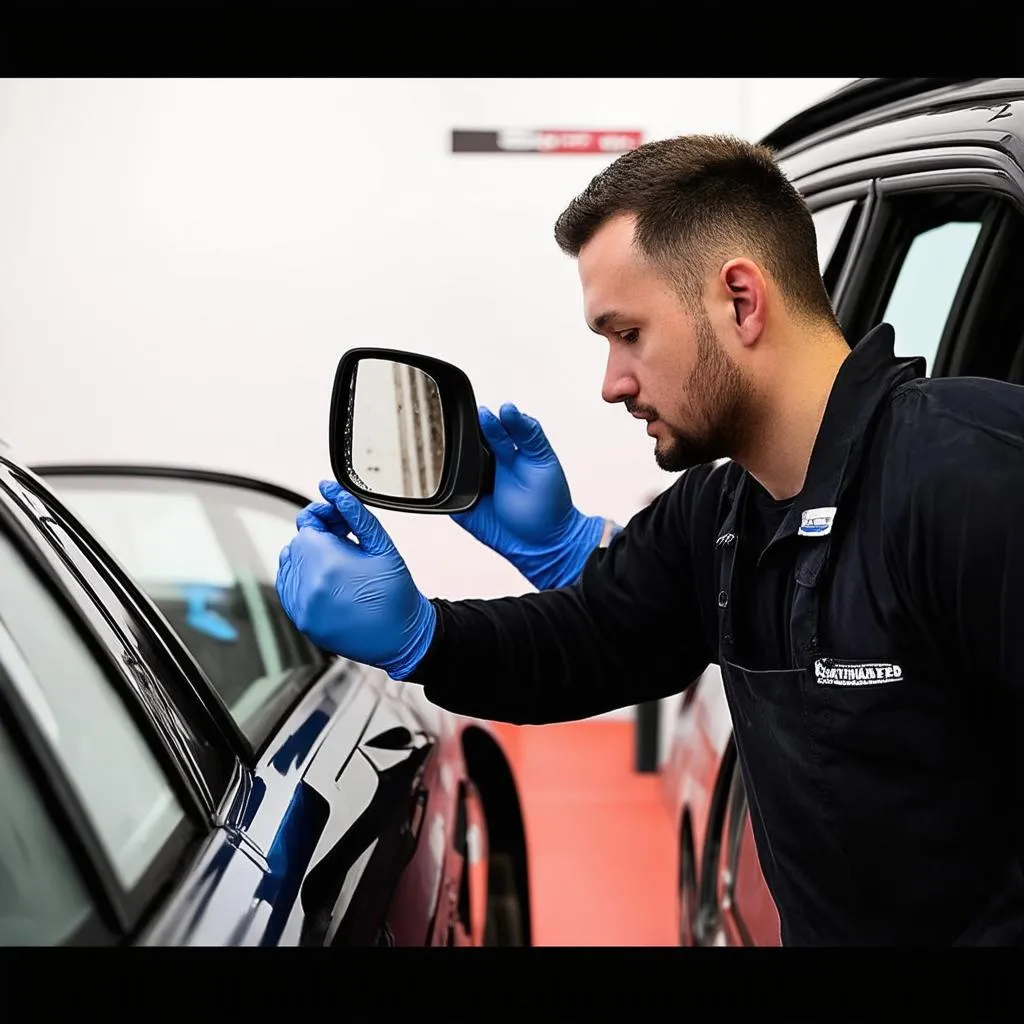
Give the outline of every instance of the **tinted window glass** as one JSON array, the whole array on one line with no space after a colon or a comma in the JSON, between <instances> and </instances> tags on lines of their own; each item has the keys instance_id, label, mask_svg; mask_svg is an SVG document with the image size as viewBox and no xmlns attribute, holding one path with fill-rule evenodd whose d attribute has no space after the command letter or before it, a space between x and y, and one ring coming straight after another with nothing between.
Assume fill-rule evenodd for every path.
<instances>
[{"instance_id":1,"label":"tinted window glass","mask_svg":"<svg viewBox=\"0 0 1024 1024\"><path fill-rule=\"evenodd\" d=\"M931 371L949 313L981 228L981 222L950 221L914 236L900 269L882 319L893 326L895 331L895 351L897 356L923 356L927 362L927 371Z\"/></svg>"},{"instance_id":2,"label":"tinted window glass","mask_svg":"<svg viewBox=\"0 0 1024 1024\"><path fill-rule=\"evenodd\" d=\"M324 665L325 657L299 633L281 609L275 587L278 553L295 534L295 518L300 506L242 487L198 481L150 478L76 478L58 476L49 481L156 603L205 671L238 723L254 743L261 742L296 689L310 677L307 670Z\"/></svg>"},{"instance_id":3,"label":"tinted window glass","mask_svg":"<svg viewBox=\"0 0 1024 1024\"><path fill-rule=\"evenodd\" d=\"M69 854L5 728L0 723L0 946L34 946L59 944L71 938L91 915L93 908L89 895L76 870Z\"/></svg>"},{"instance_id":4,"label":"tinted window glass","mask_svg":"<svg viewBox=\"0 0 1024 1024\"><path fill-rule=\"evenodd\" d=\"M124 888L134 888L185 814L145 739L105 673L58 604L7 539L0 534L0 654L7 674L36 720L55 757L87 812Z\"/></svg>"}]
</instances>

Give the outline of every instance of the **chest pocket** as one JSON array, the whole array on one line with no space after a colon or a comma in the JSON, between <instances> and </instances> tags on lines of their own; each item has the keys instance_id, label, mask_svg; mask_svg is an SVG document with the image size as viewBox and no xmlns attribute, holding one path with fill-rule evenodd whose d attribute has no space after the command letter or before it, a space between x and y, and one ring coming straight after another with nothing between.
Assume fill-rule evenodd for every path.
<instances>
[{"instance_id":1,"label":"chest pocket","mask_svg":"<svg viewBox=\"0 0 1024 1024\"><path fill-rule=\"evenodd\" d=\"M796 585L793 613L794 629L801 633L801 646L792 653L806 669L804 683L807 722L821 751L823 769L840 771L832 789L859 770L872 774L871 765L893 764L891 758L905 756L911 743L919 697L920 677L913 666L890 654L892 638L881 635L882 623L867 624L867 597L845 587L841 595L834 585L837 537L799 538L795 577ZM830 586L829 624L824 623L823 599L825 586ZM862 643L867 646L863 653L849 646ZM879 635L874 641L870 637L877 628ZM851 607L836 607L836 600Z\"/></svg>"}]
</instances>

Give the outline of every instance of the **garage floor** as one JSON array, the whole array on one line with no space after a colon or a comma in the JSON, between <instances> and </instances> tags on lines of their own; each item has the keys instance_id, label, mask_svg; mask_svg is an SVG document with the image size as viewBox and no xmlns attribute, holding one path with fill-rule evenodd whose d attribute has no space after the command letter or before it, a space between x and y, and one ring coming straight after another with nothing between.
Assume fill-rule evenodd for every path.
<instances>
[{"instance_id":1,"label":"garage floor","mask_svg":"<svg viewBox=\"0 0 1024 1024\"><path fill-rule=\"evenodd\" d=\"M520 787L531 866L534 945L596 946L674 945L676 941L674 896L676 864L674 832L660 792L658 775L637 773L633 768L633 723L625 720L597 720L540 727L496 725L512 761Z\"/></svg>"}]
</instances>

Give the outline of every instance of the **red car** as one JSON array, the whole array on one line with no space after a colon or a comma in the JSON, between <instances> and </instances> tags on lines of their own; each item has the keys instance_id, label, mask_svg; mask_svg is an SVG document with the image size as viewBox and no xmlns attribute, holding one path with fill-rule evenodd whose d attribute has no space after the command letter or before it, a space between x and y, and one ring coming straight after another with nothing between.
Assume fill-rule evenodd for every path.
<instances>
[{"instance_id":1,"label":"red car","mask_svg":"<svg viewBox=\"0 0 1024 1024\"><path fill-rule=\"evenodd\" d=\"M680 945L780 945L779 919L759 866L733 739L730 715L719 670L713 666L685 692L678 716L669 759L664 769L665 793L679 826L678 919Z\"/></svg>"},{"instance_id":2,"label":"red car","mask_svg":"<svg viewBox=\"0 0 1024 1024\"><path fill-rule=\"evenodd\" d=\"M762 141L773 148L787 174L806 199L815 221L822 274L845 335L856 339L880 321L895 326L898 354L924 356L931 376L970 375L1024 383L1024 334L1016 304L1005 301L1017 286L1024 261L1024 125L1024 79L862 79L846 87L782 125ZM721 676L713 665L685 694L677 714L663 779L679 842L679 937L683 945L779 945L779 920L758 864Z\"/></svg>"}]
</instances>

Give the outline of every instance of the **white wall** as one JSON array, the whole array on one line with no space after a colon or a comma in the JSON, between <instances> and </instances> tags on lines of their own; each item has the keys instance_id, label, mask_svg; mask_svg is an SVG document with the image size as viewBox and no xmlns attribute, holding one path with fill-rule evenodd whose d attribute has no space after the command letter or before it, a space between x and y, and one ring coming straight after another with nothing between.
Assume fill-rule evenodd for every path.
<instances>
[{"instance_id":1,"label":"white wall","mask_svg":"<svg viewBox=\"0 0 1024 1024\"><path fill-rule=\"evenodd\" d=\"M349 346L380 345L427 352L462 365L484 404L514 401L541 420L564 463L579 507L625 520L672 479L656 468L643 426L599 398L605 346L585 328L576 268L552 240L553 221L564 206L613 156L450 154L450 129L517 127L642 129L648 139L695 131L727 131L753 138L849 79L561 79L0 80L0 429L24 460L121 460L186 463L259 475L314 495L318 479L328 476L328 408L336 361ZM443 517L380 513L425 592L442 596L492 596L529 589L517 573Z\"/></svg>"}]
</instances>

